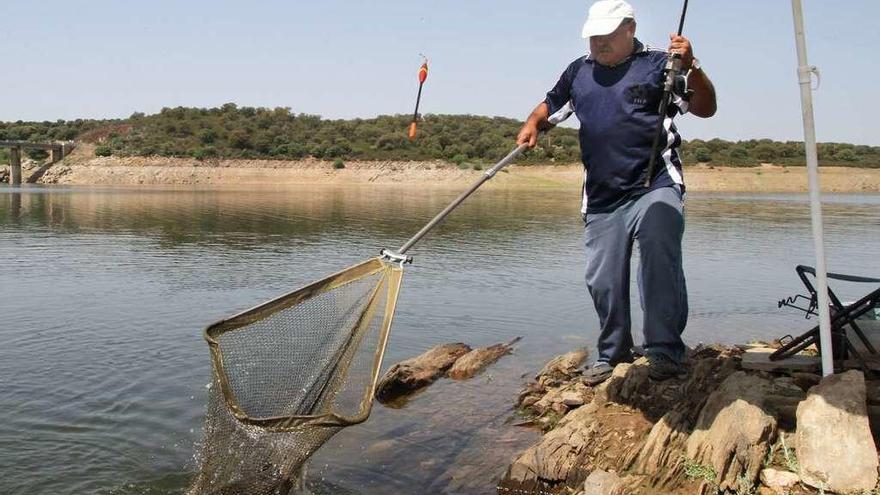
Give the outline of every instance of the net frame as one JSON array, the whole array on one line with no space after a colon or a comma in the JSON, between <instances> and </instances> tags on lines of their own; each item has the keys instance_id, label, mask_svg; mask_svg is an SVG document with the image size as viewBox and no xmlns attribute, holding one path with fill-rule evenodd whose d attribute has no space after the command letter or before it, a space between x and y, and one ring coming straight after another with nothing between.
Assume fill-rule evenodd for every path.
<instances>
[{"instance_id":1,"label":"net frame","mask_svg":"<svg viewBox=\"0 0 880 495\"><path fill-rule=\"evenodd\" d=\"M227 409L239 422L271 432L293 432L307 426L334 427L346 427L366 421L372 408L373 397L386 347L401 284L403 271L401 264L391 263L380 257L375 257L331 275L301 288L285 294L210 325L204 331L204 337L209 346L213 368ZM324 413L260 417L251 415L240 405L228 376L219 339L225 333L238 331L281 311L303 303L315 297L376 274L380 274L380 279L371 294L368 302L351 333L357 333L370 323L383 298L378 296L385 290L385 308L379 332L377 349L374 354L369 385L365 390L356 413L348 415L330 410Z\"/></svg>"}]
</instances>

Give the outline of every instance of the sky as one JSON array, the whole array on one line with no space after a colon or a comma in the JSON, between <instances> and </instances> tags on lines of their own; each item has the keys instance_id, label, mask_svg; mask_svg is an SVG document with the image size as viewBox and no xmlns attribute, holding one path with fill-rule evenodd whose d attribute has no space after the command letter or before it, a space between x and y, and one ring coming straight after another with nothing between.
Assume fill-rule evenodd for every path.
<instances>
[{"instance_id":1,"label":"sky","mask_svg":"<svg viewBox=\"0 0 880 495\"><path fill-rule=\"evenodd\" d=\"M0 40L4 55L0 75L0 121L127 117L134 112L154 113L168 106L214 107L230 101L243 106L288 107L295 113L319 114L326 118L369 118L378 115L411 113L417 89L417 73L423 52L430 58L430 74L423 93L421 113L505 116L524 120L569 63L586 52L586 41L579 36L591 1L556 0L552 1L415 0L347 1L254 0L40 1L4 0ZM804 140L791 7L789 0L691 0L684 30L718 92L719 110L713 119L686 116L678 122L684 138ZM818 141L880 145L877 118L880 102L877 91L880 0L804 0L809 63L821 69L821 83L814 97ZM682 0L630 0L636 10L637 36L649 44L666 47L669 33L677 29Z\"/></svg>"}]
</instances>

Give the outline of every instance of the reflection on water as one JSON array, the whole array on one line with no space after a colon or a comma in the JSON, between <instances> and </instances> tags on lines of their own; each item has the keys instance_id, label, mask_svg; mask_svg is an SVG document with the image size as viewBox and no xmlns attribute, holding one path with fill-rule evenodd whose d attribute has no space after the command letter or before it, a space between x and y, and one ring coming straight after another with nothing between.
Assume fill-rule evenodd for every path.
<instances>
[{"instance_id":1,"label":"reflection on water","mask_svg":"<svg viewBox=\"0 0 880 495\"><path fill-rule=\"evenodd\" d=\"M407 186L232 191L0 188L0 313L4 318L0 331L0 407L5 413L0 432L0 493L178 493L185 485L195 442L199 439L210 364L200 331L208 323L376 254L381 247L397 248L459 192ZM315 456L310 473L315 482L335 493L490 493L511 455L535 439L533 433L509 426L511 404L522 382L551 356L594 341L596 321L582 282L581 226L577 190L481 191L411 252L417 258L406 274L385 366L439 343L459 341L483 346L524 336L517 351L469 382L439 381L399 411L378 406L369 422L343 431ZM692 196L688 199L685 259L692 310L687 341L739 342L803 331L809 325L796 314L776 308L776 299L800 291L793 265L814 262L806 196ZM830 196L824 207L829 270L880 276L876 253L880 238L880 196ZM633 305L635 329L640 328L638 304Z\"/></svg>"}]
</instances>

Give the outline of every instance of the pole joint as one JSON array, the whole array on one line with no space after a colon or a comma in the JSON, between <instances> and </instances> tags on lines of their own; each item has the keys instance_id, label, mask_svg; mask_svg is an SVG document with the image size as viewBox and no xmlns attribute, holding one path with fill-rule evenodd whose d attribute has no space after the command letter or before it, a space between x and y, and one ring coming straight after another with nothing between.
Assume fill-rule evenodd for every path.
<instances>
[{"instance_id":1,"label":"pole joint","mask_svg":"<svg viewBox=\"0 0 880 495\"><path fill-rule=\"evenodd\" d=\"M411 264L413 260L412 256L405 255L388 249L383 249L379 252L382 259L391 263L398 263L401 267L405 264Z\"/></svg>"},{"instance_id":2,"label":"pole joint","mask_svg":"<svg viewBox=\"0 0 880 495\"><path fill-rule=\"evenodd\" d=\"M809 66L803 65L798 67L798 80L800 85L811 85L813 90L818 90L821 83L821 73L817 66ZM812 84L813 80L812 78L814 74L816 78L816 83L814 87Z\"/></svg>"}]
</instances>

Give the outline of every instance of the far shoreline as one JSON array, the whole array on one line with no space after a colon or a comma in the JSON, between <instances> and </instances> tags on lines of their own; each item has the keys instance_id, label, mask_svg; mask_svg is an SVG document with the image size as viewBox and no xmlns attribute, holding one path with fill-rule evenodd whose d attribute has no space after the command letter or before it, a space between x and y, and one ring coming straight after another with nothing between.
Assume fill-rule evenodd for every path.
<instances>
[{"instance_id":1,"label":"far shoreline","mask_svg":"<svg viewBox=\"0 0 880 495\"><path fill-rule=\"evenodd\" d=\"M434 188L458 188L469 185L486 172L478 165L459 166L445 161L346 161L342 167L330 161L312 159L289 160L212 159L153 157L95 157L91 145L78 148L61 162L41 167L32 163L23 169L23 179L40 184L107 186L171 186L212 187L271 186L275 187L323 185L415 185ZM734 193L804 193L808 191L806 167L765 164L753 167L734 167L711 164L698 164L684 168L685 183L689 192ZM512 165L495 176L485 187L493 189L580 188L583 178L583 167L579 162L570 164ZM880 193L880 168L820 167L820 180L823 193Z\"/></svg>"}]
</instances>

